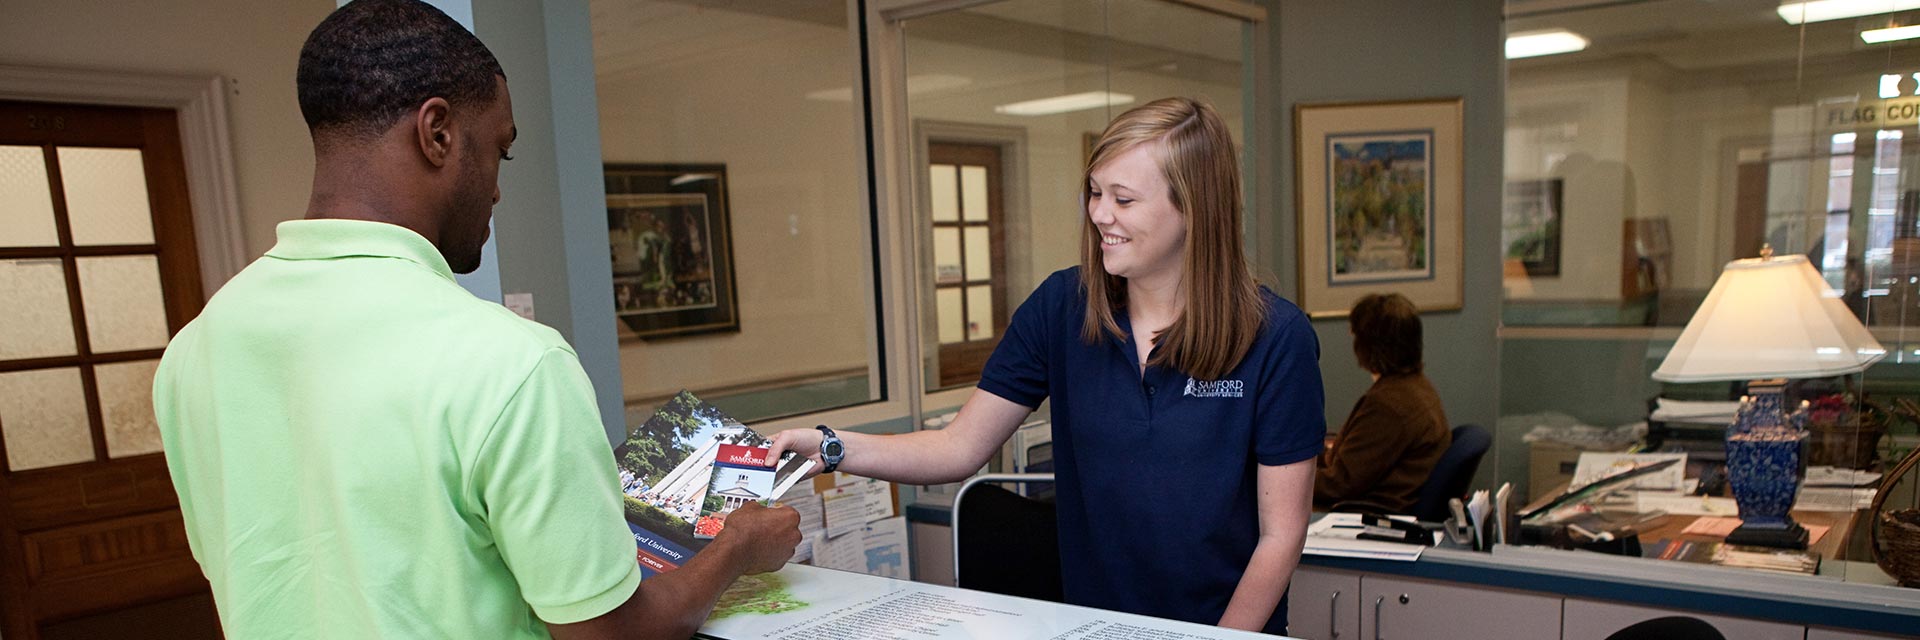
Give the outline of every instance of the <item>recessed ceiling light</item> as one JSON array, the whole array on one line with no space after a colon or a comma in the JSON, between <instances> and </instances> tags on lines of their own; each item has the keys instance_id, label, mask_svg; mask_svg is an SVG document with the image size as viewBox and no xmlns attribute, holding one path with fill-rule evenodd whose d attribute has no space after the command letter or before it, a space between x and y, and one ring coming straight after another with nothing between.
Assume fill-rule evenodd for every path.
<instances>
[{"instance_id":1,"label":"recessed ceiling light","mask_svg":"<svg viewBox=\"0 0 1920 640\"><path fill-rule=\"evenodd\" d=\"M994 112L1008 115L1033 116L1050 115L1133 103L1136 99L1133 95L1099 91L1094 91L994 106Z\"/></svg>"},{"instance_id":2,"label":"recessed ceiling light","mask_svg":"<svg viewBox=\"0 0 1920 640\"><path fill-rule=\"evenodd\" d=\"M1784 21L1793 25L1842 19L1916 9L1920 9L1920 0L1813 0L1802 2L1790 2L1779 5L1776 11Z\"/></svg>"},{"instance_id":3,"label":"recessed ceiling light","mask_svg":"<svg viewBox=\"0 0 1920 640\"><path fill-rule=\"evenodd\" d=\"M970 85L973 81L967 77L945 74L920 74L907 77L907 92L910 97L931 92L958 88ZM833 89L829 89L810 92L805 96L807 100L823 101L850 102L854 99L852 87L840 87Z\"/></svg>"},{"instance_id":4,"label":"recessed ceiling light","mask_svg":"<svg viewBox=\"0 0 1920 640\"><path fill-rule=\"evenodd\" d=\"M1916 38L1920 38L1920 25L1893 27L1864 31L1859 34L1863 41L1869 44L1875 44Z\"/></svg>"},{"instance_id":5,"label":"recessed ceiling light","mask_svg":"<svg viewBox=\"0 0 1920 640\"><path fill-rule=\"evenodd\" d=\"M1506 41L1506 58L1515 59L1575 52L1586 49L1590 41L1582 36L1564 29L1551 29L1510 34Z\"/></svg>"}]
</instances>

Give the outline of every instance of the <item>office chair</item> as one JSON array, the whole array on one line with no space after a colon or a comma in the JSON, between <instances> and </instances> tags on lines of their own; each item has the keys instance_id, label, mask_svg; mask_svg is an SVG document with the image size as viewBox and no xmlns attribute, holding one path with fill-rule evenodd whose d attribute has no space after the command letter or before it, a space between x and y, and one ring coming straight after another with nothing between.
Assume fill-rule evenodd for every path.
<instances>
[{"instance_id":1,"label":"office chair","mask_svg":"<svg viewBox=\"0 0 1920 640\"><path fill-rule=\"evenodd\" d=\"M1055 505L1021 496L999 485L1054 482L1054 474L988 474L975 477L964 483L955 495L951 512L951 527L953 531L954 572L957 587L1056 602L1064 601L1060 570Z\"/></svg>"},{"instance_id":2,"label":"office chair","mask_svg":"<svg viewBox=\"0 0 1920 640\"><path fill-rule=\"evenodd\" d=\"M1606 640L1726 640L1724 635L1710 624L1697 618L1681 616L1671 616L1652 619L1637 623L1607 636Z\"/></svg>"},{"instance_id":3,"label":"office chair","mask_svg":"<svg viewBox=\"0 0 1920 640\"><path fill-rule=\"evenodd\" d=\"M1415 503L1405 512L1423 522L1443 522L1449 517L1448 501L1452 498L1465 498L1479 464L1492 443L1491 434L1478 425L1464 424L1452 429L1452 441L1417 492ZM1331 511L1388 514L1396 513L1382 505L1362 500L1344 500L1332 505Z\"/></svg>"},{"instance_id":4,"label":"office chair","mask_svg":"<svg viewBox=\"0 0 1920 640\"><path fill-rule=\"evenodd\" d=\"M1448 518L1448 501L1452 498L1465 498L1482 459L1492 445L1492 435L1485 429L1475 424L1463 424L1452 429L1452 442L1435 466L1428 479L1420 488L1410 514L1422 521L1439 522Z\"/></svg>"}]
</instances>

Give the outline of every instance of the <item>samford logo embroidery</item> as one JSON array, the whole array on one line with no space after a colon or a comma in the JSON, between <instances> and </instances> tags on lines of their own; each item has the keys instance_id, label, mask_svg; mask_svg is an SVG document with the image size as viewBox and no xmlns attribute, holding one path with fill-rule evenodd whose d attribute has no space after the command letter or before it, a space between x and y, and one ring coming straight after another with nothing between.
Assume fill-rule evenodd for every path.
<instances>
[{"instance_id":1,"label":"samford logo embroidery","mask_svg":"<svg viewBox=\"0 0 1920 640\"><path fill-rule=\"evenodd\" d=\"M1240 398L1244 396L1244 382L1240 380L1226 380L1200 381L1190 377L1182 395L1205 398Z\"/></svg>"}]
</instances>

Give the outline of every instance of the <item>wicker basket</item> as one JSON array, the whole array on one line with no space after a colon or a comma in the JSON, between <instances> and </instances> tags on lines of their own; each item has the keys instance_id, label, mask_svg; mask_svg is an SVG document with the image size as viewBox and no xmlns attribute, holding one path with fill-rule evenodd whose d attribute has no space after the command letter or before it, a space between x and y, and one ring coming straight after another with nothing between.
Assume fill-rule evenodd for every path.
<instances>
[{"instance_id":1,"label":"wicker basket","mask_svg":"<svg viewBox=\"0 0 1920 640\"><path fill-rule=\"evenodd\" d=\"M1884 477L1871 505L1872 525L1872 553L1877 565L1905 587L1920 588L1920 509L1906 509L1884 512L1885 504L1894 487L1920 460L1920 446L1906 455L1898 465Z\"/></svg>"}]
</instances>

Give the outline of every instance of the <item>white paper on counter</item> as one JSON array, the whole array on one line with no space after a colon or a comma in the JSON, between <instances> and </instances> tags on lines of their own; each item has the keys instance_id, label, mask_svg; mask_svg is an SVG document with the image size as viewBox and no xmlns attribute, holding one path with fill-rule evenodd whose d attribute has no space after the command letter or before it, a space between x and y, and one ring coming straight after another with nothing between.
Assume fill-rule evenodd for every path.
<instances>
[{"instance_id":1,"label":"white paper on counter","mask_svg":"<svg viewBox=\"0 0 1920 640\"><path fill-rule=\"evenodd\" d=\"M824 638L912 638L926 640L994 639L999 640L1102 640L1110 638L1151 638L1157 640L1261 640L1271 636L1204 625L839 571L803 565L790 565L778 572L744 577L724 596L699 636L732 640L786 640Z\"/></svg>"}]
</instances>

